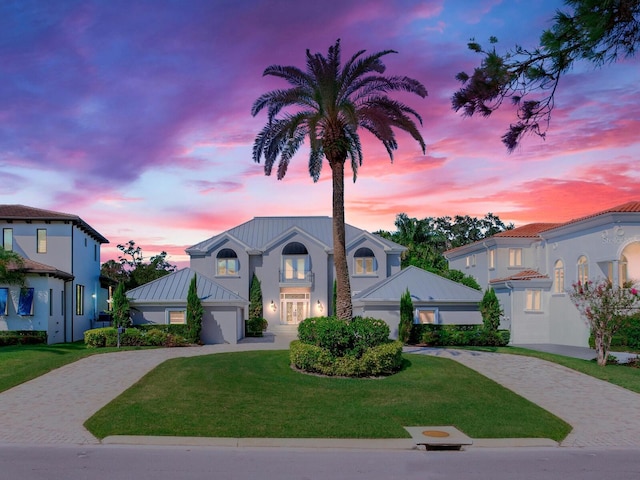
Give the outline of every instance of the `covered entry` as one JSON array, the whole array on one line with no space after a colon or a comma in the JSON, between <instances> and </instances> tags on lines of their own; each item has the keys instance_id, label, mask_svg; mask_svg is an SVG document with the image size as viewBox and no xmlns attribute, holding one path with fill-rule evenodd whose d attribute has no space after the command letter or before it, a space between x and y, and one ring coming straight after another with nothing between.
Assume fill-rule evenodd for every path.
<instances>
[{"instance_id":1,"label":"covered entry","mask_svg":"<svg viewBox=\"0 0 640 480\"><path fill-rule=\"evenodd\" d=\"M281 315L280 322L283 324L298 324L305 319L309 317L310 307L310 293L309 289L282 289L280 296L280 309Z\"/></svg>"}]
</instances>

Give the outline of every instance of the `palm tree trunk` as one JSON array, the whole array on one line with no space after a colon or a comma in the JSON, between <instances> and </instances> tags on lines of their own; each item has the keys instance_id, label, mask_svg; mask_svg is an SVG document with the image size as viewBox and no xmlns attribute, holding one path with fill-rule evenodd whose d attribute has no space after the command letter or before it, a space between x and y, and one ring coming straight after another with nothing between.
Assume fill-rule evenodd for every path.
<instances>
[{"instance_id":1,"label":"palm tree trunk","mask_svg":"<svg viewBox=\"0 0 640 480\"><path fill-rule=\"evenodd\" d=\"M352 303L349 272L346 254L346 242L344 204L344 160L329 161L332 169L333 201L333 252L337 286L336 314L339 319L347 321L352 319Z\"/></svg>"}]
</instances>

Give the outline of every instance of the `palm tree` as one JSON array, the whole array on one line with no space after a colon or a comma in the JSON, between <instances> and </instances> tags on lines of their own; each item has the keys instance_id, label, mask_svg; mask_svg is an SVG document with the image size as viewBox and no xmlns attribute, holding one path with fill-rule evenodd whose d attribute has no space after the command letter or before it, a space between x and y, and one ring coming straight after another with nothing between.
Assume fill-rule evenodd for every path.
<instances>
[{"instance_id":1,"label":"palm tree","mask_svg":"<svg viewBox=\"0 0 640 480\"><path fill-rule=\"evenodd\" d=\"M266 68L263 74L282 78L290 84L290 88L271 91L260 96L253 104L251 114L255 116L266 107L268 111L268 122L257 136L253 148L253 160L258 163L263 155L265 159L264 170L266 175L270 175L274 164L278 159L277 177L280 181L286 174L289 163L307 136L310 144L309 173L315 183L319 179L323 160L325 156L332 171L333 201L333 251L337 285L337 317L346 320L352 319L351 291L345 245L344 193L344 168L346 160L350 158L354 183L363 158L358 126L367 130L382 142L393 162L393 152L398 146L392 126L406 131L419 143L424 154L425 144L413 118L422 123L420 115L410 107L387 96L389 91L402 91L414 93L424 98L427 94L425 87L415 79L403 76L384 76L385 67L380 58L396 51L388 50L365 56L365 49L356 53L342 67L340 57L340 39L328 51L327 57L307 51L306 72L294 66L273 65Z\"/></svg>"}]
</instances>

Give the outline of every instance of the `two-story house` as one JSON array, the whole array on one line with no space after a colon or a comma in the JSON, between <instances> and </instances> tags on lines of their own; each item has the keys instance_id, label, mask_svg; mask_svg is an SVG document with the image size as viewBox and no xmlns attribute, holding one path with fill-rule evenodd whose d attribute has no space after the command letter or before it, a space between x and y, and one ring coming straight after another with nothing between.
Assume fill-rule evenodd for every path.
<instances>
[{"instance_id":1,"label":"two-story house","mask_svg":"<svg viewBox=\"0 0 640 480\"><path fill-rule=\"evenodd\" d=\"M100 247L109 241L78 216L20 205L0 205L0 228L2 232L2 246L6 250L15 252L24 259L24 270L26 274L26 289L13 285L0 285L0 330L34 330L47 332L48 343L70 342L83 339L83 331L91 328L100 311L107 307L100 283Z\"/></svg>"},{"instance_id":2,"label":"two-story house","mask_svg":"<svg viewBox=\"0 0 640 480\"><path fill-rule=\"evenodd\" d=\"M332 315L335 274L333 260L332 219L328 217L257 217L249 221L194 245L186 250L190 257L190 267L127 292L134 310L133 319L135 323L184 323L188 284L196 273L198 280L198 293L205 308L202 336L204 343L236 342L244 335L243 326L248 314L250 286L254 274L261 284L264 316L270 326L283 324L296 325L307 317ZM481 293L424 271L401 274L401 255L405 247L350 225L346 225L346 247L355 314L375 314L389 323L393 335L397 334L400 297L407 287L416 292L416 301L422 302L419 317L433 322L480 323L477 306ZM452 305L457 301L463 311L476 310L466 316L469 320L465 322ZM427 284L431 285L430 294L424 292ZM384 283L384 288L374 288ZM437 305L441 300L447 305Z\"/></svg>"},{"instance_id":3,"label":"two-story house","mask_svg":"<svg viewBox=\"0 0 640 480\"><path fill-rule=\"evenodd\" d=\"M497 234L484 240L445 252L450 268L460 270L473 276L484 289L489 285L494 288L504 311L503 328L510 328L512 344L544 343L581 346L588 345L589 329L570 300L568 292L577 281L595 280L607 278L618 285L630 280L640 282L640 202L630 202L563 223L534 223Z\"/></svg>"}]
</instances>

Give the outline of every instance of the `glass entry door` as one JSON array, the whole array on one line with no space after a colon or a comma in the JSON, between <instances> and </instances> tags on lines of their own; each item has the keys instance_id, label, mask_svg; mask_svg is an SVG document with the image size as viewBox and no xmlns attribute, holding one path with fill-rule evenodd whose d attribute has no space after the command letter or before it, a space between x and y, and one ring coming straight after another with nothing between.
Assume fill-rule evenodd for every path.
<instances>
[{"instance_id":1,"label":"glass entry door","mask_svg":"<svg viewBox=\"0 0 640 480\"><path fill-rule=\"evenodd\" d=\"M299 293L283 293L281 296L281 322L288 324L297 324L299 323L308 317L309 309L309 294Z\"/></svg>"}]
</instances>

